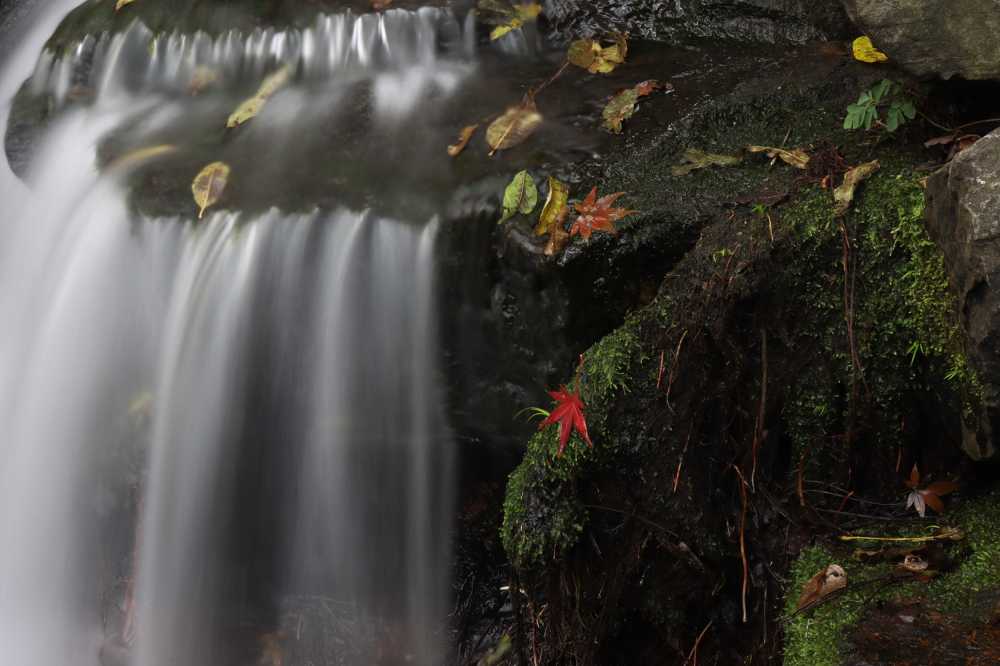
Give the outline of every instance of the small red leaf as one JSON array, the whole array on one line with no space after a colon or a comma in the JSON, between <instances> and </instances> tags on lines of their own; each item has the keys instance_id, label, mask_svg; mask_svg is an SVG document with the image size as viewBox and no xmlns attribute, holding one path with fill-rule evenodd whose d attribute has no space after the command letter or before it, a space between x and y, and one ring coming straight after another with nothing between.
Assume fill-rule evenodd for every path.
<instances>
[{"instance_id":1,"label":"small red leaf","mask_svg":"<svg viewBox=\"0 0 1000 666\"><path fill-rule=\"evenodd\" d=\"M937 514L944 514L944 508L943 504L938 496L926 490L921 490L920 494L925 504L933 509Z\"/></svg>"},{"instance_id":2,"label":"small red leaf","mask_svg":"<svg viewBox=\"0 0 1000 666\"><path fill-rule=\"evenodd\" d=\"M593 447L587 430L587 426L584 415L584 405L578 393L570 393L566 387L562 386L559 391L549 391L550 396L557 402L556 407L544 421L539 426L539 430L558 422L560 427L559 436L560 445L558 455L562 455L571 434L574 429L589 446Z\"/></svg>"},{"instance_id":3,"label":"small red leaf","mask_svg":"<svg viewBox=\"0 0 1000 666\"><path fill-rule=\"evenodd\" d=\"M955 491L958 490L958 484L948 481L939 481L930 484L920 492L933 494L938 497L942 497Z\"/></svg>"},{"instance_id":4,"label":"small red leaf","mask_svg":"<svg viewBox=\"0 0 1000 666\"><path fill-rule=\"evenodd\" d=\"M620 192L597 198L597 190L595 186L582 202L575 204L575 208L580 215L570 229L570 236L580 235L587 241L594 231L602 231L612 234L616 233L614 222L638 211L612 207L616 200L625 194Z\"/></svg>"}]
</instances>

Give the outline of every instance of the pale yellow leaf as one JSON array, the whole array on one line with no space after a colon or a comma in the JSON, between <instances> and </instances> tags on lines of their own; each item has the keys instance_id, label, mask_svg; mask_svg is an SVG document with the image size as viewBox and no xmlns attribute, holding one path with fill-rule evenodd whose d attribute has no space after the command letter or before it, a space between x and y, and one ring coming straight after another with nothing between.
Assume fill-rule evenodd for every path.
<instances>
[{"instance_id":1,"label":"pale yellow leaf","mask_svg":"<svg viewBox=\"0 0 1000 666\"><path fill-rule=\"evenodd\" d=\"M115 8L116 12L135 1L136 0L117 0Z\"/></svg>"},{"instance_id":2,"label":"pale yellow leaf","mask_svg":"<svg viewBox=\"0 0 1000 666\"><path fill-rule=\"evenodd\" d=\"M245 100L240 105L229 117L227 124L227 128L234 128L257 116L271 96L287 83L291 74L291 68L286 64L264 79L254 96Z\"/></svg>"},{"instance_id":3,"label":"pale yellow leaf","mask_svg":"<svg viewBox=\"0 0 1000 666\"><path fill-rule=\"evenodd\" d=\"M549 193L535 229L535 234L541 236L551 232L562 223L568 212L569 186L550 176L548 180Z\"/></svg>"},{"instance_id":4,"label":"pale yellow leaf","mask_svg":"<svg viewBox=\"0 0 1000 666\"><path fill-rule=\"evenodd\" d=\"M771 159L779 158L786 163L800 169L806 169L810 160L810 156L803 151L798 149L789 150L773 147L752 145L747 147L747 150L752 153L756 153L765 152Z\"/></svg>"},{"instance_id":5,"label":"pale yellow leaf","mask_svg":"<svg viewBox=\"0 0 1000 666\"><path fill-rule=\"evenodd\" d=\"M510 108L487 128L486 139L492 150L490 154L513 147L520 144L533 134L544 118L538 112L533 101L529 100L518 106Z\"/></svg>"},{"instance_id":6,"label":"pale yellow leaf","mask_svg":"<svg viewBox=\"0 0 1000 666\"><path fill-rule=\"evenodd\" d=\"M871 39L867 36L862 36L857 38L853 41L852 48L853 55L856 60L867 63L876 63L888 61L888 56L884 53L878 50L873 44Z\"/></svg>"},{"instance_id":7,"label":"pale yellow leaf","mask_svg":"<svg viewBox=\"0 0 1000 666\"><path fill-rule=\"evenodd\" d=\"M838 215L842 215L848 211L852 203L857 186L863 181L872 175L880 168L880 164L878 160L865 163L851 169L845 173L843 183L834 190L835 210Z\"/></svg>"},{"instance_id":8,"label":"pale yellow leaf","mask_svg":"<svg viewBox=\"0 0 1000 666\"><path fill-rule=\"evenodd\" d=\"M231 169L225 162L215 162L205 166L192 182L192 192L196 203L199 207L199 220L203 217L205 210L219 201L227 185Z\"/></svg>"},{"instance_id":9,"label":"pale yellow leaf","mask_svg":"<svg viewBox=\"0 0 1000 666\"><path fill-rule=\"evenodd\" d=\"M623 34L615 34L611 39L615 44L605 47L595 40L577 40L571 44L567 56L568 62L594 73L610 73L620 64L624 63L626 58L628 49L627 36Z\"/></svg>"},{"instance_id":10,"label":"pale yellow leaf","mask_svg":"<svg viewBox=\"0 0 1000 666\"><path fill-rule=\"evenodd\" d=\"M175 152L178 148L174 145L165 144L137 149L123 155L114 160L108 167L109 170L128 170L156 157Z\"/></svg>"}]
</instances>

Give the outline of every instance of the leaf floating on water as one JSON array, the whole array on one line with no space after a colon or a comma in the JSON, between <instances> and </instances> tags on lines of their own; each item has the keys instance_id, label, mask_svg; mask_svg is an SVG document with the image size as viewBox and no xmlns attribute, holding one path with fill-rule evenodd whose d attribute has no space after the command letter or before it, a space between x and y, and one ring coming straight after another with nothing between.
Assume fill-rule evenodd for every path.
<instances>
[{"instance_id":1,"label":"leaf floating on water","mask_svg":"<svg viewBox=\"0 0 1000 666\"><path fill-rule=\"evenodd\" d=\"M134 2L136 0L118 0L115 7L115 11L118 12L124 7Z\"/></svg>"},{"instance_id":2,"label":"leaf floating on water","mask_svg":"<svg viewBox=\"0 0 1000 666\"><path fill-rule=\"evenodd\" d=\"M490 154L516 146L523 142L533 134L541 124L543 117L538 112L533 100L529 99L520 105L510 108L487 128L486 139L492 150Z\"/></svg>"},{"instance_id":3,"label":"leaf floating on water","mask_svg":"<svg viewBox=\"0 0 1000 666\"><path fill-rule=\"evenodd\" d=\"M843 183L834 190L835 208L836 215L842 215L848 211L852 203L857 186L872 175L880 168L880 164L878 160L874 160L870 162L862 164L849 170L845 173Z\"/></svg>"},{"instance_id":4,"label":"leaf floating on water","mask_svg":"<svg viewBox=\"0 0 1000 666\"><path fill-rule=\"evenodd\" d=\"M604 109L602 113L605 127L615 133L621 133L623 122L633 116L639 99L650 94L661 87L668 91L673 89L673 85L667 84L662 85L654 80L647 80L614 96Z\"/></svg>"},{"instance_id":5,"label":"leaf floating on water","mask_svg":"<svg viewBox=\"0 0 1000 666\"><path fill-rule=\"evenodd\" d=\"M742 160L743 157L708 153L698 149L690 148L685 151L682 163L671 168L671 173L675 176L683 176L688 174L695 170L705 168L712 166L720 166L724 167L738 165Z\"/></svg>"},{"instance_id":6,"label":"leaf floating on water","mask_svg":"<svg viewBox=\"0 0 1000 666\"><path fill-rule=\"evenodd\" d=\"M449 156L454 157L458 156L464 150L479 126L478 124L477 124L464 127L459 134L458 140L455 144L449 145L447 151Z\"/></svg>"},{"instance_id":7,"label":"leaf floating on water","mask_svg":"<svg viewBox=\"0 0 1000 666\"><path fill-rule=\"evenodd\" d=\"M496 26L491 32L490 38L494 41L515 30L519 29L525 24L536 20L542 10L541 5L536 2L512 5L494 0L480 0L479 6L481 11L486 14L485 21Z\"/></svg>"},{"instance_id":8,"label":"leaf floating on water","mask_svg":"<svg viewBox=\"0 0 1000 666\"><path fill-rule=\"evenodd\" d=\"M230 116L227 122L227 128L234 128L257 116L270 97L274 95L277 91L287 83L291 75L291 69L289 65L284 65L264 79L254 96L244 101Z\"/></svg>"},{"instance_id":9,"label":"leaf floating on water","mask_svg":"<svg viewBox=\"0 0 1000 666\"><path fill-rule=\"evenodd\" d=\"M178 150L177 146L166 144L137 149L115 159L108 167L109 170L129 170L153 158L174 152Z\"/></svg>"},{"instance_id":10,"label":"leaf floating on water","mask_svg":"<svg viewBox=\"0 0 1000 666\"><path fill-rule=\"evenodd\" d=\"M198 219L202 219L206 209L218 202L226 188L231 169L225 162L214 162L203 168L193 181L192 190L196 204L200 207Z\"/></svg>"},{"instance_id":11,"label":"leaf floating on water","mask_svg":"<svg viewBox=\"0 0 1000 666\"><path fill-rule=\"evenodd\" d=\"M610 73L620 64L625 63L628 47L626 35L617 33L611 39L615 43L610 46L602 46L599 41L588 39L578 40L571 43L567 56L569 62L592 73Z\"/></svg>"},{"instance_id":12,"label":"leaf floating on water","mask_svg":"<svg viewBox=\"0 0 1000 666\"><path fill-rule=\"evenodd\" d=\"M505 191L503 201L503 216L499 221L500 225L519 212L528 216L534 209L537 204L538 196L537 188L530 174L526 171L522 171L515 175Z\"/></svg>"},{"instance_id":13,"label":"leaf floating on water","mask_svg":"<svg viewBox=\"0 0 1000 666\"><path fill-rule=\"evenodd\" d=\"M598 198L595 186L583 201L574 206L580 214L569 231L570 236L580 235L587 241L594 231L603 231L613 235L617 233L614 226L614 222L639 211L611 207L615 201L622 196L625 192L618 192Z\"/></svg>"},{"instance_id":14,"label":"leaf floating on water","mask_svg":"<svg viewBox=\"0 0 1000 666\"><path fill-rule=\"evenodd\" d=\"M193 96L196 96L220 79L218 70L202 65L195 68L188 86L188 93Z\"/></svg>"},{"instance_id":15,"label":"leaf floating on water","mask_svg":"<svg viewBox=\"0 0 1000 666\"><path fill-rule=\"evenodd\" d=\"M568 203L569 195L569 186L550 176L548 180L549 193L534 233L539 236L555 232L556 227L561 227L569 211Z\"/></svg>"},{"instance_id":16,"label":"leaf floating on water","mask_svg":"<svg viewBox=\"0 0 1000 666\"><path fill-rule=\"evenodd\" d=\"M786 163L794 167L801 169L806 169L810 160L810 156L802 150L797 149L789 150L773 147L751 145L746 149L752 153L757 153L764 152L772 159L779 158Z\"/></svg>"},{"instance_id":17,"label":"leaf floating on water","mask_svg":"<svg viewBox=\"0 0 1000 666\"><path fill-rule=\"evenodd\" d=\"M852 46L852 52L855 59L862 62L869 63L876 63L888 61L888 56L884 53L878 50L873 44L871 39L867 36L861 36L854 40Z\"/></svg>"}]
</instances>

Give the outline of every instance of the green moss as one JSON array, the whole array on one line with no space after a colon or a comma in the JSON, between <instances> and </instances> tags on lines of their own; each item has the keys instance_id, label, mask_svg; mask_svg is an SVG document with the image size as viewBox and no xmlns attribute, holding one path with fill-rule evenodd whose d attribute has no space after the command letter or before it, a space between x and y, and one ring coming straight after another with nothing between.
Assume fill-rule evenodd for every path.
<instances>
[{"instance_id":1,"label":"green moss","mask_svg":"<svg viewBox=\"0 0 1000 666\"><path fill-rule=\"evenodd\" d=\"M932 582L927 592L931 604L942 612L963 612L973 608L977 593L1000 588L1000 493L995 492L988 496L965 504L949 519L956 522L966 534L966 541L972 552L960 565L957 570Z\"/></svg>"},{"instance_id":2,"label":"green moss","mask_svg":"<svg viewBox=\"0 0 1000 666\"><path fill-rule=\"evenodd\" d=\"M622 326L594 345L584 356L584 362L579 374L579 387L594 448L589 447L574 431L562 455L558 455L558 426L553 425L536 433L530 441L524 460L510 476L504 504L504 518L501 533L504 546L512 562L519 568L529 568L549 558L557 558L577 542L587 520L588 512L577 496L576 485L588 471L613 457L616 449L614 433L607 431L608 409L615 394L628 390L627 382L633 362L638 359L638 317L633 316Z\"/></svg>"}]
</instances>

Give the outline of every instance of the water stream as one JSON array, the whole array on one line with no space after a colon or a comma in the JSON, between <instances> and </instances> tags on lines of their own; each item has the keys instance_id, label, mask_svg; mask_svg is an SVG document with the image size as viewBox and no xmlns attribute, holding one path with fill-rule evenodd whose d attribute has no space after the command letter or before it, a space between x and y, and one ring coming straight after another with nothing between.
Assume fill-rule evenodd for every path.
<instances>
[{"instance_id":1,"label":"water stream","mask_svg":"<svg viewBox=\"0 0 1000 666\"><path fill-rule=\"evenodd\" d=\"M373 90L375 126L408 117L427 94L446 96L474 64L462 23L443 10L323 17L303 32L156 37L138 25L120 36L89 39L64 58L41 52L41 39L75 2L52 2L10 59L0 82L4 108L29 72L35 92L50 92L57 106L82 87L93 92L93 104L62 113L37 146L26 188L4 167L0 252L0 537L0 644L6 666L128 664L151 666L252 663L269 630L283 640L315 621L304 608L327 607L326 639L305 657L332 664L439 663L444 659L453 465L438 368L435 247L440 225L430 215L398 220L347 205L288 214L273 208L247 214L220 210L195 223L193 215L157 217L138 213L125 194L130 169L98 170L97 148L108 135L126 124L139 144L180 120L196 124L220 105L183 95L194 69L202 65L235 78L252 79L285 62L298 71L300 85L277 97L253 129L255 140L286 160L283 128L309 121L309 104L335 104L359 81Z\"/></svg>"}]
</instances>

